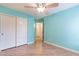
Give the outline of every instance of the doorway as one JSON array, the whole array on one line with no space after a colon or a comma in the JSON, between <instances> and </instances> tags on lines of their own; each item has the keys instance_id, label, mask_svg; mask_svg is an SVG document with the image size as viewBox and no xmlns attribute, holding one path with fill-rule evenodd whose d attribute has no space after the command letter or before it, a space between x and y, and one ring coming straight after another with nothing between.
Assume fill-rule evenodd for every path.
<instances>
[{"instance_id":1,"label":"doorway","mask_svg":"<svg viewBox=\"0 0 79 59\"><path fill-rule=\"evenodd\" d=\"M36 38L35 42L38 43L43 43L43 23L42 22L40 23L36 23Z\"/></svg>"}]
</instances>

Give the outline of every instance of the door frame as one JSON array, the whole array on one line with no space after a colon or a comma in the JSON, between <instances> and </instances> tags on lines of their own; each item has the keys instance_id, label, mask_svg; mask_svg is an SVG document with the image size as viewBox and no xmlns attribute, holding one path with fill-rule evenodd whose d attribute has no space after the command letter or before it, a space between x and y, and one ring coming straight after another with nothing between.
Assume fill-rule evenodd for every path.
<instances>
[{"instance_id":1,"label":"door frame","mask_svg":"<svg viewBox=\"0 0 79 59\"><path fill-rule=\"evenodd\" d=\"M35 43L36 41L36 35L37 37L36 30L36 25L37 23L41 23L42 25L42 43L44 43L44 23L42 22L36 22L34 26L35 28Z\"/></svg>"}]
</instances>

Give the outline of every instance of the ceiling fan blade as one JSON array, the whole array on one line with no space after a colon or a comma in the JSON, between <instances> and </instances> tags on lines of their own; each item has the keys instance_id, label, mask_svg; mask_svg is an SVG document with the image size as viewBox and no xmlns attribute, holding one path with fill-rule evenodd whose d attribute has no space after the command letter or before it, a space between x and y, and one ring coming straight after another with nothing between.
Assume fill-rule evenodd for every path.
<instances>
[{"instance_id":1,"label":"ceiling fan blade","mask_svg":"<svg viewBox=\"0 0 79 59\"><path fill-rule=\"evenodd\" d=\"M60 4L56 3L53 3L48 5L47 4L46 8L51 8L56 7Z\"/></svg>"},{"instance_id":2,"label":"ceiling fan blade","mask_svg":"<svg viewBox=\"0 0 79 59\"><path fill-rule=\"evenodd\" d=\"M35 8L37 7L31 6L23 6L26 8Z\"/></svg>"}]
</instances>

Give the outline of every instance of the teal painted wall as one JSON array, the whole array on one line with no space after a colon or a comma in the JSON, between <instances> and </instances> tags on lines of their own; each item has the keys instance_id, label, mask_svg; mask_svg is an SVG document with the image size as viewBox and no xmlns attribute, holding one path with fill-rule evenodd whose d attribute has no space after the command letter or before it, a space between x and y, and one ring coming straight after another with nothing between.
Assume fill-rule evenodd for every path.
<instances>
[{"instance_id":1,"label":"teal painted wall","mask_svg":"<svg viewBox=\"0 0 79 59\"><path fill-rule=\"evenodd\" d=\"M54 44L62 46L68 48L78 51L79 51L79 5L74 7L73 7L66 10L61 11L52 15L48 16L44 18L44 40L50 43L54 43Z\"/></svg>"},{"instance_id":2,"label":"teal painted wall","mask_svg":"<svg viewBox=\"0 0 79 59\"><path fill-rule=\"evenodd\" d=\"M35 22L35 19L33 18L27 18L29 19L28 22L28 42L30 43L35 41L35 33L36 35L34 26Z\"/></svg>"},{"instance_id":3,"label":"teal painted wall","mask_svg":"<svg viewBox=\"0 0 79 59\"><path fill-rule=\"evenodd\" d=\"M35 18L33 16L29 15L26 13L21 12L13 9L7 8L9 7L0 6L0 13L5 14L16 16L22 17L27 19L28 23L27 27L28 25L28 31L27 29L28 35L27 33L28 39L28 43L31 42L33 42L35 38L35 30L34 26L35 22Z\"/></svg>"}]
</instances>

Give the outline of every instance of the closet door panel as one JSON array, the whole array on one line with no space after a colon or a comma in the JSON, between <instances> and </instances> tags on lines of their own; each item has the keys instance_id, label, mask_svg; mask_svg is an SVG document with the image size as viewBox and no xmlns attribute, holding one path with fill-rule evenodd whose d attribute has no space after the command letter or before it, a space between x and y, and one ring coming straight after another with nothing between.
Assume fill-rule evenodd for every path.
<instances>
[{"instance_id":1,"label":"closet door panel","mask_svg":"<svg viewBox=\"0 0 79 59\"><path fill-rule=\"evenodd\" d=\"M0 50L2 50L2 46L1 37L1 14L0 16Z\"/></svg>"},{"instance_id":2,"label":"closet door panel","mask_svg":"<svg viewBox=\"0 0 79 59\"><path fill-rule=\"evenodd\" d=\"M22 17L17 17L17 46L24 45L22 44L27 44L27 19L21 18Z\"/></svg>"},{"instance_id":3,"label":"closet door panel","mask_svg":"<svg viewBox=\"0 0 79 59\"><path fill-rule=\"evenodd\" d=\"M16 17L12 16L5 15L1 15L1 40L2 50L5 49L10 48L15 46L15 36L16 32L15 34L16 30L16 26L15 28L16 22L15 23Z\"/></svg>"}]
</instances>

